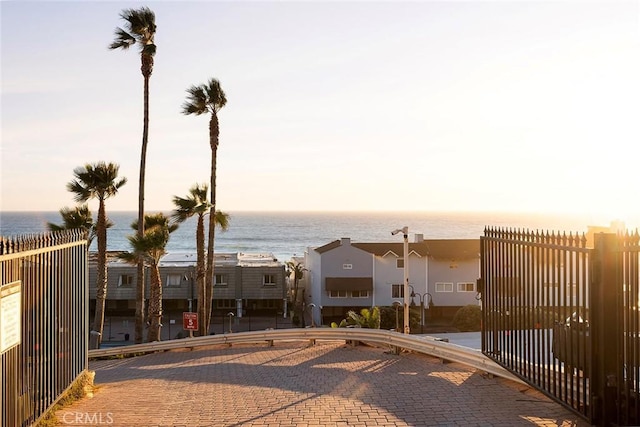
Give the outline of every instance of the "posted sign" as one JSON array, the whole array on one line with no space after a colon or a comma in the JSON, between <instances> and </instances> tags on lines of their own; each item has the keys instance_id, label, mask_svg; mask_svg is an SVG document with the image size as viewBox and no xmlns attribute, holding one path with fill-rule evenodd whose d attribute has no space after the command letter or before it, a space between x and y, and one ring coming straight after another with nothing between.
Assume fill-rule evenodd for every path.
<instances>
[{"instance_id":1,"label":"posted sign","mask_svg":"<svg viewBox=\"0 0 640 427\"><path fill-rule=\"evenodd\" d=\"M185 330L194 331L198 330L198 314L194 312L183 312L183 329Z\"/></svg>"},{"instance_id":2,"label":"posted sign","mask_svg":"<svg viewBox=\"0 0 640 427\"><path fill-rule=\"evenodd\" d=\"M19 344L21 340L21 290L22 284L20 280L0 287L0 354Z\"/></svg>"}]
</instances>

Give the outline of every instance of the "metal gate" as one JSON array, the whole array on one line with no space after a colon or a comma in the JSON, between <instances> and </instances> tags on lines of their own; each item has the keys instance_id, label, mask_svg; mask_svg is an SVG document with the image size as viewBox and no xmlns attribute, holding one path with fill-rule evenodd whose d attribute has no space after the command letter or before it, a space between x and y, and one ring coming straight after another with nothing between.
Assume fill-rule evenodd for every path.
<instances>
[{"instance_id":1,"label":"metal gate","mask_svg":"<svg viewBox=\"0 0 640 427\"><path fill-rule=\"evenodd\" d=\"M33 424L55 404L60 397L87 368L88 342L87 243L85 234L77 231L64 231L38 236L33 235L9 239L0 237L0 288L3 292L1 303L9 300L4 298L12 294L17 300L14 305L1 304L0 323L3 346L0 356L0 399L1 403L0 416L2 426L27 426ZM9 339L16 340L10 345L4 342Z\"/></svg>"},{"instance_id":2,"label":"metal gate","mask_svg":"<svg viewBox=\"0 0 640 427\"><path fill-rule=\"evenodd\" d=\"M487 228L481 240L481 284L483 311L482 352L521 378L594 424L601 425L634 425L640 422L638 395L640 380L640 321L638 310L640 300L639 283L639 233L622 235L597 233L592 244L584 236Z\"/></svg>"}]
</instances>

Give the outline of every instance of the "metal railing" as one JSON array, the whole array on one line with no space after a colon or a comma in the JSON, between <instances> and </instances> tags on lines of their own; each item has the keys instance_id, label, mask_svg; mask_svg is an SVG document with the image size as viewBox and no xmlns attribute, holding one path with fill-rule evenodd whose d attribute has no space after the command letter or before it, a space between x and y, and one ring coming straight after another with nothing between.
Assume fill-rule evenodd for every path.
<instances>
[{"instance_id":1,"label":"metal railing","mask_svg":"<svg viewBox=\"0 0 640 427\"><path fill-rule=\"evenodd\" d=\"M570 345L559 341L558 327L564 328L566 319L584 320L589 310L588 289L589 272L588 267L591 250L586 248L586 239L580 236L521 231L487 229L481 240L481 261L483 320L482 347L484 353L531 384L588 418L590 417L587 377L581 369L572 372L568 365L574 366L570 361L575 359L584 360L587 350L584 337Z\"/></svg>"},{"instance_id":2,"label":"metal railing","mask_svg":"<svg viewBox=\"0 0 640 427\"><path fill-rule=\"evenodd\" d=\"M481 283L483 315L482 351L502 366L591 422L600 425L634 425L640 422L640 339L638 307L640 302L639 275L639 236L598 233L594 235L594 248L587 247L587 239L583 236L514 230L487 229L481 240Z\"/></svg>"},{"instance_id":3,"label":"metal railing","mask_svg":"<svg viewBox=\"0 0 640 427\"><path fill-rule=\"evenodd\" d=\"M0 286L4 288L17 285L20 289L20 307L11 319L2 319L20 327L19 342L4 351L0 356L1 363L0 376L1 382L0 393L2 426L26 426L34 423L51 408L87 367L88 338L87 309L87 243L85 234L78 231L65 231L39 235L23 236L11 239L0 237ZM11 316L6 311L3 316Z\"/></svg>"},{"instance_id":4,"label":"metal railing","mask_svg":"<svg viewBox=\"0 0 640 427\"><path fill-rule=\"evenodd\" d=\"M619 273L617 276L620 281L617 290L614 310L617 317L615 321L619 325L618 338L615 366L617 379L615 399L621 403L620 407L612 409L618 412L618 423L628 425L640 423L640 281L640 237L636 230L635 234L619 236L617 250L620 255L618 262Z\"/></svg>"},{"instance_id":5,"label":"metal railing","mask_svg":"<svg viewBox=\"0 0 640 427\"><path fill-rule=\"evenodd\" d=\"M461 363L490 374L523 383L520 379L478 351L429 337L402 334L385 330L361 328L293 328L287 329L271 330L231 333L140 344L118 347L90 350L89 357L94 358L134 355L183 348L194 348L215 345L223 345L261 343L272 345L274 341L294 341L307 340L312 343L318 340L327 340L331 341L340 340L355 342L359 341L387 346L397 349L404 349L436 357L444 360Z\"/></svg>"}]
</instances>

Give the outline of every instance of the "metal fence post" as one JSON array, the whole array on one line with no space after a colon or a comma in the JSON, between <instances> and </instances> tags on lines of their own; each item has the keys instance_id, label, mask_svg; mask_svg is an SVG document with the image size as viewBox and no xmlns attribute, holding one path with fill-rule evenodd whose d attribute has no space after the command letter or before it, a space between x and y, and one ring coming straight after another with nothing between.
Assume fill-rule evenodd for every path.
<instances>
[{"instance_id":1,"label":"metal fence post","mask_svg":"<svg viewBox=\"0 0 640 427\"><path fill-rule=\"evenodd\" d=\"M618 425L617 397L618 383L621 379L620 365L617 360L620 354L621 340L620 312L622 308L619 304L622 286L621 280L622 264L619 248L619 240L615 234L607 233L597 233L594 237L595 246L590 295L590 332L592 336L591 360L592 364L590 384L593 421L596 425L605 426Z\"/></svg>"}]
</instances>

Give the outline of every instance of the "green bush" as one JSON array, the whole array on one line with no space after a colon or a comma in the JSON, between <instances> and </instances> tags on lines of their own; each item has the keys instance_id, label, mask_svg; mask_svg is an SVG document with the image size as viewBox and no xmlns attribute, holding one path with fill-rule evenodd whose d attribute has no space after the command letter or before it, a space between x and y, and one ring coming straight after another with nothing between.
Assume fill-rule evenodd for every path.
<instances>
[{"instance_id":1,"label":"green bush","mask_svg":"<svg viewBox=\"0 0 640 427\"><path fill-rule=\"evenodd\" d=\"M380 327L381 329L390 330L395 328L395 308L383 306L380 309L381 326ZM398 315L402 317L402 314Z\"/></svg>"},{"instance_id":2,"label":"green bush","mask_svg":"<svg viewBox=\"0 0 640 427\"><path fill-rule=\"evenodd\" d=\"M331 327L358 327L376 329L380 329L380 311L379 307L373 307L372 309L362 308L359 314L352 310L349 310L347 314L347 318L342 320L339 325L335 322L331 322Z\"/></svg>"},{"instance_id":3,"label":"green bush","mask_svg":"<svg viewBox=\"0 0 640 427\"><path fill-rule=\"evenodd\" d=\"M468 305L459 309L456 313L453 319L453 326L462 331L480 331L481 327L482 312L480 306L476 305Z\"/></svg>"},{"instance_id":4,"label":"green bush","mask_svg":"<svg viewBox=\"0 0 640 427\"><path fill-rule=\"evenodd\" d=\"M390 330L394 330L396 326L396 309L394 306L388 307L384 306L380 308L380 329ZM412 333L420 330L420 313L419 307L410 307L410 326ZM404 311L403 307L398 307L398 321L399 331L403 331Z\"/></svg>"}]
</instances>

